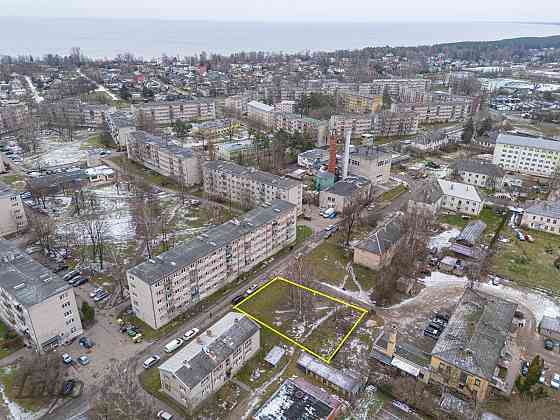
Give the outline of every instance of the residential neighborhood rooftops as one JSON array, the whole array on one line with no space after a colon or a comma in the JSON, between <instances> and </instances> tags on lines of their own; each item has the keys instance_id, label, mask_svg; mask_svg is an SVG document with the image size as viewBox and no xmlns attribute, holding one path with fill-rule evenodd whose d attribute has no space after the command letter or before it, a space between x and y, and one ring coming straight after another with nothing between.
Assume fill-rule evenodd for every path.
<instances>
[{"instance_id":1,"label":"residential neighborhood rooftops","mask_svg":"<svg viewBox=\"0 0 560 420\"><path fill-rule=\"evenodd\" d=\"M272 112L274 111L274 107L261 102L255 101L250 101L247 105L251 107L253 107L265 112Z\"/></svg>"},{"instance_id":2,"label":"residential neighborhood rooftops","mask_svg":"<svg viewBox=\"0 0 560 420\"><path fill-rule=\"evenodd\" d=\"M560 218L560 200L555 201L540 201L533 204L524 211L528 214L535 215L547 217L556 218Z\"/></svg>"},{"instance_id":3,"label":"residential neighborhood rooftops","mask_svg":"<svg viewBox=\"0 0 560 420\"><path fill-rule=\"evenodd\" d=\"M478 242L483 233L487 226L482 220L474 220L467 224L456 238L457 242L472 246Z\"/></svg>"},{"instance_id":4,"label":"residential neighborhood rooftops","mask_svg":"<svg viewBox=\"0 0 560 420\"><path fill-rule=\"evenodd\" d=\"M0 239L0 286L13 296L21 304L28 307L42 302L50 297L70 288L72 288L58 276L42 265L37 262L30 256L20 251L12 242Z\"/></svg>"},{"instance_id":5,"label":"residential neighborhood rooftops","mask_svg":"<svg viewBox=\"0 0 560 420\"><path fill-rule=\"evenodd\" d=\"M396 244L401 237L401 228L397 221L393 219L380 228L373 231L369 234L367 238L359 242L355 247L356 248L366 250L366 251L380 255L384 253Z\"/></svg>"},{"instance_id":6,"label":"residential neighborhood rooftops","mask_svg":"<svg viewBox=\"0 0 560 420\"><path fill-rule=\"evenodd\" d=\"M560 141L550 139L529 137L505 133L500 133L496 140L496 144L503 144L526 147L544 149L546 150L560 152Z\"/></svg>"},{"instance_id":7,"label":"residential neighborhood rooftops","mask_svg":"<svg viewBox=\"0 0 560 420\"><path fill-rule=\"evenodd\" d=\"M148 133L144 131L139 130L137 131L133 131L130 135L136 142L145 144L156 145L161 149L165 149L172 153L176 155L180 155L186 158L189 158L193 156L193 153L191 149L180 147L159 136Z\"/></svg>"},{"instance_id":8,"label":"residential neighborhood rooftops","mask_svg":"<svg viewBox=\"0 0 560 420\"><path fill-rule=\"evenodd\" d=\"M326 192L337 195L341 196L348 197L353 195L355 191L359 190L372 183L367 178L360 176L350 176L345 179L337 182L331 187L326 190Z\"/></svg>"},{"instance_id":9,"label":"residential neighborhood rooftops","mask_svg":"<svg viewBox=\"0 0 560 420\"><path fill-rule=\"evenodd\" d=\"M432 356L479 377L489 380L493 378L497 363L500 357L502 349L509 334L511 325L517 305L509 301L469 288L464 293L441 336L432 351Z\"/></svg>"},{"instance_id":10,"label":"residential neighborhood rooftops","mask_svg":"<svg viewBox=\"0 0 560 420\"><path fill-rule=\"evenodd\" d=\"M497 177L495 178L503 177L505 174L504 170L497 165L493 164L493 163L475 159L461 159L456 162L455 165L456 170L460 172L468 172L480 174L483 174L489 177Z\"/></svg>"},{"instance_id":11,"label":"residential neighborhood rooftops","mask_svg":"<svg viewBox=\"0 0 560 420\"><path fill-rule=\"evenodd\" d=\"M188 242L178 245L171 249L150 260L143 262L127 271L148 284L153 284L161 280L161 278L174 272L208 254L212 251L220 248L258 227L275 219L278 215L294 208L294 204L281 200L275 200L268 206L258 207L248 212L241 218L232 220L221 225L212 228Z\"/></svg>"},{"instance_id":12,"label":"residential neighborhood rooftops","mask_svg":"<svg viewBox=\"0 0 560 420\"><path fill-rule=\"evenodd\" d=\"M362 385L361 381L353 376L346 374L335 368L319 361L312 356L304 352L303 352L299 358L297 364L306 370L311 372L316 375L321 377L348 393L355 394L358 392Z\"/></svg>"},{"instance_id":13,"label":"residential neighborhood rooftops","mask_svg":"<svg viewBox=\"0 0 560 420\"><path fill-rule=\"evenodd\" d=\"M178 379L191 389L198 384L241 345L256 333L259 329L258 325L244 315L236 312L230 312L188 344L158 368L176 375Z\"/></svg>"},{"instance_id":14,"label":"residential neighborhood rooftops","mask_svg":"<svg viewBox=\"0 0 560 420\"><path fill-rule=\"evenodd\" d=\"M472 185L465 184L442 179L438 179L438 182L441 188L443 194L461 199L479 202L483 201L476 187Z\"/></svg>"}]
</instances>

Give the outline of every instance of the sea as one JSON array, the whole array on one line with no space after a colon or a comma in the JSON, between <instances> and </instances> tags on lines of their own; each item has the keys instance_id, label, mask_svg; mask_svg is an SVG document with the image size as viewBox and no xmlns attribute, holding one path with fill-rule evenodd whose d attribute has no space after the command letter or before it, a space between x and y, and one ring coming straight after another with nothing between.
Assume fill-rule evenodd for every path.
<instances>
[{"instance_id":1,"label":"sea","mask_svg":"<svg viewBox=\"0 0 560 420\"><path fill-rule=\"evenodd\" d=\"M128 52L138 57L149 58L159 57L165 54L169 56L191 56L202 52L226 54L243 51L289 52L322 51L332 51L342 49L356 49L372 46L413 46L462 41L485 41L530 36L543 36L560 35L560 24L486 22L386 22L356 23L346 22L234 22L170 20L89 18L40 18L0 17L0 55L24 55L42 56L47 53L64 55L69 53L72 47L80 47L84 54L93 58L108 58Z\"/></svg>"}]
</instances>

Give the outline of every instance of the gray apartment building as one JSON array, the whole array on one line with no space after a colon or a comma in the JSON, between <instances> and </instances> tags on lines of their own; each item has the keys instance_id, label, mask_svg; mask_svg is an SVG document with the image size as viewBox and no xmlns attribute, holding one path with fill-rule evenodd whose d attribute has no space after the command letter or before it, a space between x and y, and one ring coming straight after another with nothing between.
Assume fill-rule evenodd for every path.
<instances>
[{"instance_id":1,"label":"gray apartment building","mask_svg":"<svg viewBox=\"0 0 560 420\"><path fill-rule=\"evenodd\" d=\"M203 164L203 184L204 190L208 195L241 204L246 207L250 207L278 199L288 201L296 206L298 215L302 213L302 196L303 188L302 183L286 177L277 176L254 168L245 167L232 162L220 161L208 161Z\"/></svg>"},{"instance_id":2,"label":"gray apartment building","mask_svg":"<svg viewBox=\"0 0 560 420\"><path fill-rule=\"evenodd\" d=\"M136 123L133 114L122 111L108 111L103 114L103 119L105 128L117 146L124 148L127 146L129 135L136 130Z\"/></svg>"},{"instance_id":3,"label":"gray apartment building","mask_svg":"<svg viewBox=\"0 0 560 420\"><path fill-rule=\"evenodd\" d=\"M200 301L206 298L258 264L296 241L296 206L283 200L274 200L269 204L251 210L242 217L210 229L188 242L177 246L153 259L144 262L128 270L127 275L133 310L136 316L155 329L162 327Z\"/></svg>"},{"instance_id":4,"label":"gray apartment building","mask_svg":"<svg viewBox=\"0 0 560 420\"><path fill-rule=\"evenodd\" d=\"M26 344L32 346L40 353L51 350L67 342L82 334L82 326L73 288L55 274L18 249L12 242L0 239L0 317L7 326L21 336Z\"/></svg>"},{"instance_id":5,"label":"gray apartment building","mask_svg":"<svg viewBox=\"0 0 560 420\"><path fill-rule=\"evenodd\" d=\"M372 183L374 185L382 184L388 182L390 177L391 163L391 154L381 148L374 146L363 146L355 149L353 153L350 154L349 165L349 172L353 175L358 175L368 178Z\"/></svg>"},{"instance_id":6,"label":"gray apartment building","mask_svg":"<svg viewBox=\"0 0 560 420\"><path fill-rule=\"evenodd\" d=\"M199 99L197 100L185 100L161 102L154 102L137 105L131 107L136 116L137 121L152 119L156 125L166 125L171 124L178 120L187 122L198 120L210 120L216 118L216 114L215 101L208 99Z\"/></svg>"},{"instance_id":7,"label":"gray apartment building","mask_svg":"<svg viewBox=\"0 0 560 420\"><path fill-rule=\"evenodd\" d=\"M0 184L0 237L17 233L26 229L28 225L28 221L25 212L23 204L19 193L1 182Z\"/></svg>"},{"instance_id":8,"label":"gray apartment building","mask_svg":"<svg viewBox=\"0 0 560 420\"><path fill-rule=\"evenodd\" d=\"M170 143L165 139L159 136L153 135L143 131L135 131L128 134L127 147L127 153L129 158L162 175L173 179L187 186L198 184L201 180L201 176L200 159L191 149L183 148Z\"/></svg>"}]
</instances>

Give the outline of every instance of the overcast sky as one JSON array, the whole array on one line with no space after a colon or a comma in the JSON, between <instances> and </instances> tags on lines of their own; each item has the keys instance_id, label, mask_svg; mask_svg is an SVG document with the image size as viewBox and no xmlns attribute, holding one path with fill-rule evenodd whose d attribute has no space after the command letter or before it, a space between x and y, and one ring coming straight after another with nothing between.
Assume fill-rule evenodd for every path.
<instances>
[{"instance_id":1,"label":"overcast sky","mask_svg":"<svg viewBox=\"0 0 560 420\"><path fill-rule=\"evenodd\" d=\"M64 17L162 18L167 19L226 20L251 21L377 21L383 20L400 21L406 20L423 21L455 20L546 21L560 21L560 8L558 0L462 0L401 0L393 1L371 0L197 0L24 0L0 0L0 7L3 16Z\"/></svg>"}]
</instances>

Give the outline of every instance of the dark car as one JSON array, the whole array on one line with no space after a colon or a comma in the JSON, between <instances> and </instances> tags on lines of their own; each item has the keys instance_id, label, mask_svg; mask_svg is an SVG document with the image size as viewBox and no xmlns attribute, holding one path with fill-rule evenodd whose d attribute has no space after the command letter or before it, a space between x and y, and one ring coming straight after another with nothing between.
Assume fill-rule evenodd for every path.
<instances>
[{"instance_id":1,"label":"dark car","mask_svg":"<svg viewBox=\"0 0 560 420\"><path fill-rule=\"evenodd\" d=\"M522 361L521 366L521 373L523 376L527 376L529 371L529 363L526 361Z\"/></svg>"},{"instance_id":2,"label":"dark car","mask_svg":"<svg viewBox=\"0 0 560 420\"><path fill-rule=\"evenodd\" d=\"M555 345L553 340L549 339L545 339L547 340L544 340L544 348L547 350L554 350Z\"/></svg>"},{"instance_id":3,"label":"dark car","mask_svg":"<svg viewBox=\"0 0 560 420\"><path fill-rule=\"evenodd\" d=\"M437 329L429 327L427 327L424 331L424 335L434 339L438 339L441 333L441 331Z\"/></svg>"},{"instance_id":4,"label":"dark car","mask_svg":"<svg viewBox=\"0 0 560 420\"><path fill-rule=\"evenodd\" d=\"M432 322L430 322L428 326L428 328L432 328L437 330L441 333L443 331L444 327L444 325L438 323Z\"/></svg>"},{"instance_id":5,"label":"dark car","mask_svg":"<svg viewBox=\"0 0 560 420\"><path fill-rule=\"evenodd\" d=\"M231 301L232 305L236 305L238 304L245 299L245 296L243 295L237 295L239 296L235 296Z\"/></svg>"},{"instance_id":6,"label":"dark car","mask_svg":"<svg viewBox=\"0 0 560 420\"><path fill-rule=\"evenodd\" d=\"M445 328L449 322L444 319L437 316L433 318L432 323L439 325L443 328Z\"/></svg>"},{"instance_id":7,"label":"dark car","mask_svg":"<svg viewBox=\"0 0 560 420\"><path fill-rule=\"evenodd\" d=\"M63 280L68 281L69 281L75 277L80 275L80 273L78 270L74 270L69 272L63 276Z\"/></svg>"},{"instance_id":8,"label":"dark car","mask_svg":"<svg viewBox=\"0 0 560 420\"><path fill-rule=\"evenodd\" d=\"M83 347L87 349L88 349L92 348L95 344L93 341L86 337L81 337L79 341L79 344Z\"/></svg>"},{"instance_id":9,"label":"dark car","mask_svg":"<svg viewBox=\"0 0 560 420\"><path fill-rule=\"evenodd\" d=\"M82 285L89 281L88 280L86 277L81 276L78 278L76 278L69 282L71 283L73 287L77 287Z\"/></svg>"},{"instance_id":10,"label":"dark car","mask_svg":"<svg viewBox=\"0 0 560 420\"><path fill-rule=\"evenodd\" d=\"M64 382L62 392L63 395L67 395L71 394L74 388L75 384L75 380L71 379Z\"/></svg>"}]
</instances>

